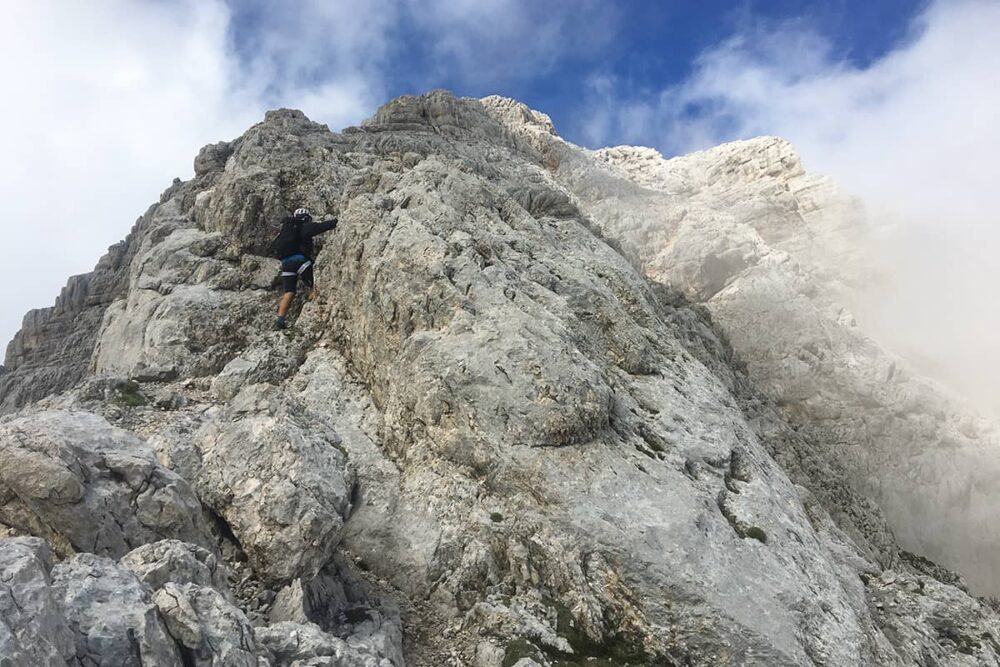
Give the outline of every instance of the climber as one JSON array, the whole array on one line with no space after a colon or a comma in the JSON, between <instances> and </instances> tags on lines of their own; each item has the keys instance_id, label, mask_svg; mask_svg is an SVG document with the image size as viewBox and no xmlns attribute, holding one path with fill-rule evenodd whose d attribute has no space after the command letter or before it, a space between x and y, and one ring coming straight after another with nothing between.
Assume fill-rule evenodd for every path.
<instances>
[{"instance_id":1,"label":"climber","mask_svg":"<svg viewBox=\"0 0 1000 667\"><path fill-rule=\"evenodd\" d=\"M281 261L281 272L283 293L279 302L277 318L274 329L286 329L286 315L295 297L299 278L310 292L313 287L313 237L335 228L338 222L336 218L313 224L309 210L305 208L298 208L293 215L282 220L281 230L272 242L271 247L273 255Z\"/></svg>"}]
</instances>

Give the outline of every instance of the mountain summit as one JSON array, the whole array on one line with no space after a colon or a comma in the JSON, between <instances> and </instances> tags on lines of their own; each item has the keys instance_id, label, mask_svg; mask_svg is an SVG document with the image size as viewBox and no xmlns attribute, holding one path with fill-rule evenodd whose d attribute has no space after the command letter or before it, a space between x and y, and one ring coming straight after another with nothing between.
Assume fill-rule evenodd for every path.
<instances>
[{"instance_id":1,"label":"mountain summit","mask_svg":"<svg viewBox=\"0 0 1000 667\"><path fill-rule=\"evenodd\" d=\"M275 665L544 667L598 665L1000 665L1000 619L990 602L970 594L996 592L1000 536L989 513L998 498L997 434L859 331L849 307L874 270L863 255L863 207L826 179L807 173L789 143L767 136L669 160L643 147L584 150L559 138L547 116L506 98L464 99L438 91L393 100L361 126L336 133L293 110L274 110L239 138L202 148L191 181L175 181L89 275L73 277L53 307L27 314L0 376L0 653L13 665ZM267 250L279 221L300 205L341 222L318 242L315 294L293 306L287 331L272 331L279 270Z\"/></svg>"}]
</instances>

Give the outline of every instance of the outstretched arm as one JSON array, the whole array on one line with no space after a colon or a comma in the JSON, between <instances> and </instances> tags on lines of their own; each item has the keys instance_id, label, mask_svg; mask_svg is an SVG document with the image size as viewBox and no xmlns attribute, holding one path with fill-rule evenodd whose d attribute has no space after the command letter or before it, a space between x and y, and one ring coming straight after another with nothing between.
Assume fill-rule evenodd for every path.
<instances>
[{"instance_id":1,"label":"outstretched arm","mask_svg":"<svg viewBox=\"0 0 1000 667\"><path fill-rule=\"evenodd\" d=\"M311 223L308 225L303 227L303 233L305 236L312 237L333 229L338 225L338 219L334 218L320 223Z\"/></svg>"}]
</instances>

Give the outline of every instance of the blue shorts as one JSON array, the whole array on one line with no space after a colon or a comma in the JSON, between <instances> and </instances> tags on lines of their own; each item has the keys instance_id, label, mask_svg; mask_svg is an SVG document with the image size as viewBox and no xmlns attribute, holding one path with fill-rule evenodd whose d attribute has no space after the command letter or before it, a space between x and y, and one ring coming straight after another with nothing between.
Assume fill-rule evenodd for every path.
<instances>
[{"instance_id":1,"label":"blue shorts","mask_svg":"<svg viewBox=\"0 0 1000 667\"><path fill-rule=\"evenodd\" d=\"M282 288L284 293L296 293L298 280L301 278L305 286L310 289L313 287L313 264L312 260L302 255L296 255L285 258L281 263Z\"/></svg>"}]
</instances>

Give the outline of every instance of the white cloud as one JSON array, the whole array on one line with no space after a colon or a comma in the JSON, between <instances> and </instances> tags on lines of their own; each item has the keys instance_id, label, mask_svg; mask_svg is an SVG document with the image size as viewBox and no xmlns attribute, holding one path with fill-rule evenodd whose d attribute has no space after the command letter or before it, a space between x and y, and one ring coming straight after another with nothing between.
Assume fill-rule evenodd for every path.
<instances>
[{"instance_id":1,"label":"white cloud","mask_svg":"<svg viewBox=\"0 0 1000 667\"><path fill-rule=\"evenodd\" d=\"M364 2L352 2L321 0L303 0L292 6L278 0L241 0L235 7L233 31L238 33L245 85L253 88L254 95L269 105L286 104L301 108L298 100L307 94L314 102L326 99L350 105L360 100L370 103L384 94L383 74L393 50L392 32L398 27L399 0L371 0Z\"/></svg>"},{"instance_id":2,"label":"white cloud","mask_svg":"<svg viewBox=\"0 0 1000 667\"><path fill-rule=\"evenodd\" d=\"M591 82L591 112L580 130L590 143L603 143L612 137L629 142L652 144L671 154L702 148L727 140L765 134L784 136L797 146L808 169L828 173L869 203L883 229L882 259L896 281L868 305L867 319L892 345L931 366L981 403L1000 412L1000 345L996 344L1000 317L1000 186L996 185L1000 142L1000 49L997 45L1000 4L994 0L940 0L931 4L915 21L905 42L865 68L838 58L829 42L802 24L750 25L732 38L702 54L690 78L679 85L651 95L620 94L614 79L597 77Z\"/></svg>"},{"instance_id":3,"label":"white cloud","mask_svg":"<svg viewBox=\"0 0 1000 667\"><path fill-rule=\"evenodd\" d=\"M617 12L613 5L599 0L551 0L542 4L525 0L404 0L410 17L410 23L426 35L436 71L428 72L429 77L446 72L472 84L493 84L517 78L533 78L545 72L562 59L587 57L600 50L614 38Z\"/></svg>"}]
</instances>

